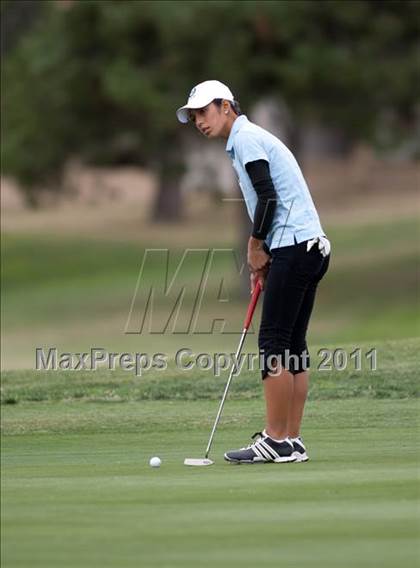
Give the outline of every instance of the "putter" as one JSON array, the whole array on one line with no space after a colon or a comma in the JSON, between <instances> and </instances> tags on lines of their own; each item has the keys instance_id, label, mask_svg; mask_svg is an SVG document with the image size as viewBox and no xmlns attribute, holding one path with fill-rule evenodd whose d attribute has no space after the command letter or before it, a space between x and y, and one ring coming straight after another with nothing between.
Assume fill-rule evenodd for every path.
<instances>
[{"instance_id":1,"label":"putter","mask_svg":"<svg viewBox=\"0 0 420 568\"><path fill-rule=\"evenodd\" d=\"M208 457L209 455L215 432L220 419L226 398L228 393L235 368L235 364L233 362L230 372L228 380L226 384L222 398L206 449L204 458L186 458L184 461L184 465L191 466L205 466L212 465L214 462ZM255 286L248 308L240 340L236 354L235 361L238 361L247 333L249 329L258 299L261 292L261 284L259 279Z\"/></svg>"}]
</instances>

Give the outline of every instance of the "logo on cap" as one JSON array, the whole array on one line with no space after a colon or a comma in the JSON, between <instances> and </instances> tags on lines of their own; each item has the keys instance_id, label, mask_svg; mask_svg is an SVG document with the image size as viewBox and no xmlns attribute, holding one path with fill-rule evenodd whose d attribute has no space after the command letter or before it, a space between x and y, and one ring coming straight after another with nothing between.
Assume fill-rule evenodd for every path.
<instances>
[{"instance_id":1,"label":"logo on cap","mask_svg":"<svg viewBox=\"0 0 420 568\"><path fill-rule=\"evenodd\" d=\"M196 93L196 87L194 87L191 91L189 95L189 99L191 99Z\"/></svg>"}]
</instances>

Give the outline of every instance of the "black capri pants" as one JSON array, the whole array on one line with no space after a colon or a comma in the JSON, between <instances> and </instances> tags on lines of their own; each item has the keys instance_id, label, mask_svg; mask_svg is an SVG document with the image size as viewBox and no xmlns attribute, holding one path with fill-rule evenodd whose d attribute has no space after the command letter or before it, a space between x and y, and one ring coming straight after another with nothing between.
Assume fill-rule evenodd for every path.
<instances>
[{"instance_id":1,"label":"black capri pants","mask_svg":"<svg viewBox=\"0 0 420 568\"><path fill-rule=\"evenodd\" d=\"M278 363L295 375L309 368L310 363L306 340L306 333L313 308L318 284L328 270L330 255L323 257L316 242L307 253L307 240L301 243L271 250L272 260L266 280L261 322L259 333L259 350L263 360L262 379L266 377L268 372L276 372Z\"/></svg>"}]
</instances>

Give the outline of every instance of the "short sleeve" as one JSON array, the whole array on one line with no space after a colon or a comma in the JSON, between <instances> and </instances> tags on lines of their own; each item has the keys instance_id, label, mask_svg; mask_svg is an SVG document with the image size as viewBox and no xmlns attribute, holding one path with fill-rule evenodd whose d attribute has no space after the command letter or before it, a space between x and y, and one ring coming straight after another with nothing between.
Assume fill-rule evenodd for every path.
<instances>
[{"instance_id":1,"label":"short sleeve","mask_svg":"<svg viewBox=\"0 0 420 568\"><path fill-rule=\"evenodd\" d=\"M256 133L244 130L243 130L238 133L234 143L236 154L238 158L244 167L247 163L259 160L264 160L269 162L269 158L263 146Z\"/></svg>"}]
</instances>

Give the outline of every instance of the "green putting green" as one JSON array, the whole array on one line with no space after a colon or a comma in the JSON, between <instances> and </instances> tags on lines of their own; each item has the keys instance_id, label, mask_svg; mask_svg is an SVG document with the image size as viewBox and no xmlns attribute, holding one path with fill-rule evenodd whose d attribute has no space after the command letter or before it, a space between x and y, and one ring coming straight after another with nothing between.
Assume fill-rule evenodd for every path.
<instances>
[{"instance_id":1,"label":"green putting green","mask_svg":"<svg viewBox=\"0 0 420 568\"><path fill-rule=\"evenodd\" d=\"M224 450L246 444L248 436L262 427L263 400L229 400L212 452L215 465L205 468L188 468L182 465L184 457L201 457L216 410L215 401L167 401L155 400L108 403L74 401L24 402L3 405L2 482L2 565L6 567L136 567L211 566L372 567L416 566L416 541L419 527L417 495L418 457L417 405L415 399L380 400L365 398L341 400L316 400L308 403L304 435L312 461L302 464L229 465L222 460ZM149 457L156 455L164 462L158 470L148 466Z\"/></svg>"}]
</instances>

